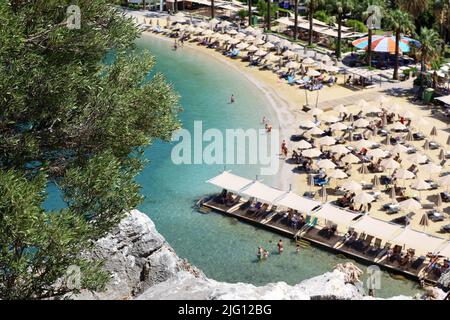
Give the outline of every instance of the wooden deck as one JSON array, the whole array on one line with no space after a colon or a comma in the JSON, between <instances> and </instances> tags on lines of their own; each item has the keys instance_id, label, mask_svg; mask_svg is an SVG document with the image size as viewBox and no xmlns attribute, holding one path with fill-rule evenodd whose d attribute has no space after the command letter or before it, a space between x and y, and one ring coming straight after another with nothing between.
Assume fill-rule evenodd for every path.
<instances>
[{"instance_id":1,"label":"wooden deck","mask_svg":"<svg viewBox=\"0 0 450 320\"><path fill-rule=\"evenodd\" d=\"M271 212L261 215L250 213L245 209L240 208L247 202L241 200L239 203L230 207L216 202L214 198L202 204L204 207L209 208L224 215L236 218L247 223L285 236L295 238L300 232L300 238L308 241L314 245L335 253L339 253L369 265L377 265L382 269L395 274L400 274L413 280L419 281L423 280L429 283L436 284L437 279L429 275L423 277L423 270L428 266L429 258L424 262L415 268L412 265L417 258L416 256L412 261L402 267L397 261L392 262L388 261L387 256L380 257L376 255L371 255L367 253L367 249L363 251L356 250L350 246L344 245L342 236L334 235L329 239L320 234L321 228L316 227L303 231L294 228L286 223L287 219L282 216L279 212Z\"/></svg>"}]
</instances>

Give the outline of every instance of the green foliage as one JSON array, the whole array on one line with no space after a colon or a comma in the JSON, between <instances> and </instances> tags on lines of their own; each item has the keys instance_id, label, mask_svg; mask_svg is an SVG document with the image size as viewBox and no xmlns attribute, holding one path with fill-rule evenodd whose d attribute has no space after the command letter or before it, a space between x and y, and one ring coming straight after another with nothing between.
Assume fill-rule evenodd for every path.
<instances>
[{"instance_id":1,"label":"green foliage","mask_svg":"<svg viewBox=\"0 0 450 320\"><path fill-rule=\"evenodd\" d=\"M239 10L237 14L238 16L241 20L245 19L249 15L248 10L244 9L240 9L242 10Z\"/></svg>"},{"instance_id":2,"label":"green foliage","mask_svg":"<svg viewBox=\"0 0 450 320\"><path fill-rule=\"evenodd\" d=\"M351 20L347 20L345 23L346 26L351 28L358 32L365 33L369 30L368 29L365 23L362 22L357 20L349 19Z\"/></svg>"},{"instance_id":3,"label":"green foliage","mask_svg":"<svg viewBox=\"0 0 450 320\"><path fill-rule=\"evenodd\" d=\"M266 0L259 0L257 4L257 10L260 16L265 17L267 16L267 8L268 8ZM275 17L276 13L278 10L278 3L272 2L271 1L270 8L271 18Z\"/></svg>"},{"instance_id":4,"label":"green foliage","mask_svg":"<svg viewBox=\"0 0 450 320\"><path fill-rule=\"evenodd\" d=\"M87 272L82 283L84 288L102 287L106 278L99 270L100 264L79 259L80 250L89 248L89 243L108 232L123 217L123 213L135 207L142 199L134 178L145 163L142 157L143 149L155 139L167 140L179 125L176 115L179 110L178 97L160 74L149 77L154 61L148 52L136 50L134 43L139 34L132 21L112 6L108 0L38 0L34 1L0 1L0 168L3 187L0 191L0 231L0 247L3 251L0 260L0 293L2 299L25 298L37 298L67 291L63 288L55 289L48 287L63 276L68 266L77 265ZM69 209L56 213L45 214L40 208L45 196L43 191L47 182L54 182L61 186ZM66 7L76 3L81 9L81 29L69 29L66 25Z\"/></svg>"},{"instance_id":5,"label":"green foliage","mask_svg":"<svg viewBox=\"0 0 450 320\"><path fill-rule=\"evenodd\" d=\"M320 21L324 22L328 24L330 19L330 17L327 12L328 11L323 10L319 10L314 13L314 18Z\"/></svg>"}]
</instances>

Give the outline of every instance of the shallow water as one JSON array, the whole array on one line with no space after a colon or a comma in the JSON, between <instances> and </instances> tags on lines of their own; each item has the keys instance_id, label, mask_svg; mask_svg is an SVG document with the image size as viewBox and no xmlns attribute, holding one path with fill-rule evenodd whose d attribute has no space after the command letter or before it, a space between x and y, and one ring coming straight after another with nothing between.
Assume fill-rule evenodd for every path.
<instances>
[{"instance_id":1,"label":"shallow water","mask_svg":"<svg viewBox=\"0 0 450 320\"><path fill-rule=\"evenodd\" d=\"M303 248L299 254L295 254L295 247L291 239L283 238L286 250L281 256L276 253L276 244L281 237L275 234L253 227L216 213L200 214L192 209L192 205L204 195L220 191L204 182L224 169L222 165L174 165L170 156L173 144L158 141L146 150L146 157L151 161L137 179L141 185L145 200L139 209L149 215L155 223L159 231L173 247L181 258L186 258L205 272L207 276L219 281L233 282L247 282L259 285L279 281L295 284L303 280L331 270L334 265L347 261L339 256L314 247ZM203 128L217 128L221 130L229 128L260 128L262 115L266 115L277 126L274 114L262 92L251 82L222 62L199 52L184 48L175 51L171 50L171 42L159 39L144 37L137 42L139 48L148 48L157 59L156 70L163 73L181 96L181 103L184 109L180 116L184 128L192 130L194 120L203 120ZM401 294L413 294L419 291L416 282L392 279L387 273L383 273L381 282L382 288L377 294L384 297ZM259 171L256 165L226 166L237 173L252 179ZM256 261L257 246L262 246L272 252L267 261L261 262ZM55 207L58 200L52 197L47 204L47 208ZM236 95L236 104L228 104L231 94ZM275 182L273 177L265 177L264 182L270 184ZM358 264L362 269L367 267Z\"/></svg>"}]
</instances>

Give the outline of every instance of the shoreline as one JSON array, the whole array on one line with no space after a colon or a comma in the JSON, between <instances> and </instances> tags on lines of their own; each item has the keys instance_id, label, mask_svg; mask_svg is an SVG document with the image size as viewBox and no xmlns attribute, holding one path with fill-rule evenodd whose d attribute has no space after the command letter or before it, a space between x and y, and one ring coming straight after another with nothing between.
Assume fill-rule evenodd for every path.
<instances>
[{"instance_id":1,"label":"shoreline","mask_svg":"<svg viewBox=\"0 0 450 320\"><path fill-rule=\"evenodd\" d=\"M296 121L287 122L287 120L295 118L296 116L291 109L295 108L294 101L287 100L279 95L268 83L265 83L239 66L238 63L243 64L240 60L235 63L231 63L236 60L224 59L223 55L216 51L196 45L195 43L185 42L184 47L206 55L211 58L232 68L234 72L236 72L243 76L260 92L267 102L271 109L272 113L276 116L280 132L280 144L283 139L289 141L291 134L296 130ZM296 186L292 178L290 165L286 162L284 158L280 158L279 171L274 177L275 179L276 187L283 189L288 189L290 184L295 188ZM172 39L149 32L145 31L141 33L143 37L148 37L165 41L169 41ZM262 113L260 117L264 116Z\"/></svg>"}]
</instances>

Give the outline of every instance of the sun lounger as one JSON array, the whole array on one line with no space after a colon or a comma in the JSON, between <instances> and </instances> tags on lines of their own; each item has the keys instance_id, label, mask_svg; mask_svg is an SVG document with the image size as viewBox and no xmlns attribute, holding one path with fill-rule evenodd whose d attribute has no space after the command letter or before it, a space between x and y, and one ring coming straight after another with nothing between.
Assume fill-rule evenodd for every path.
<instances>
[{"instance_id":1,"label":"sun lounger","mask_svg":"<svg viewBox=\"0 0 450 320\"><path fill-rule=\"evenodd\" d=\"M364 241L366 237L366 235L365 233L361 233L357 240L351 245L352 248L356 250L361 250Z\"/></svg>"},{"instance_id":2,"label":"sun lounger","mask_svg":"<svg viewBox=\"0 0 450 320\"><path fill-rule=\"evenodd\" d=\"M425 256L421 256L419 257L415 260L412 262L411 267L412 268L415 270L418 270L424 263L426 259L426 257Z\"/></svg>"},{"instance_id":3,"label":"sun lounger","mask_svg":"<svg viewBox=\"0 0 450 320\"><path fill-rule=\"evenodd\" d=\"M382 249L381 250L381 246L382 240L378 238L376 238L374 242L374 245L369 248L365 253L371 256L375 256L374 257L378 255Z\"/></svg>"},{"instance_id":4,"label":"sun lounger","mask_svg":"<svg viewBox=\"0 0 450 320\"><path fill-rule=\"evenodd\" d=\"M390 243L386 243L382 250L380 251L376 257L376 259L381 259L387 254L391 247L391 244Z\"/></svg>"}]
</instances>

